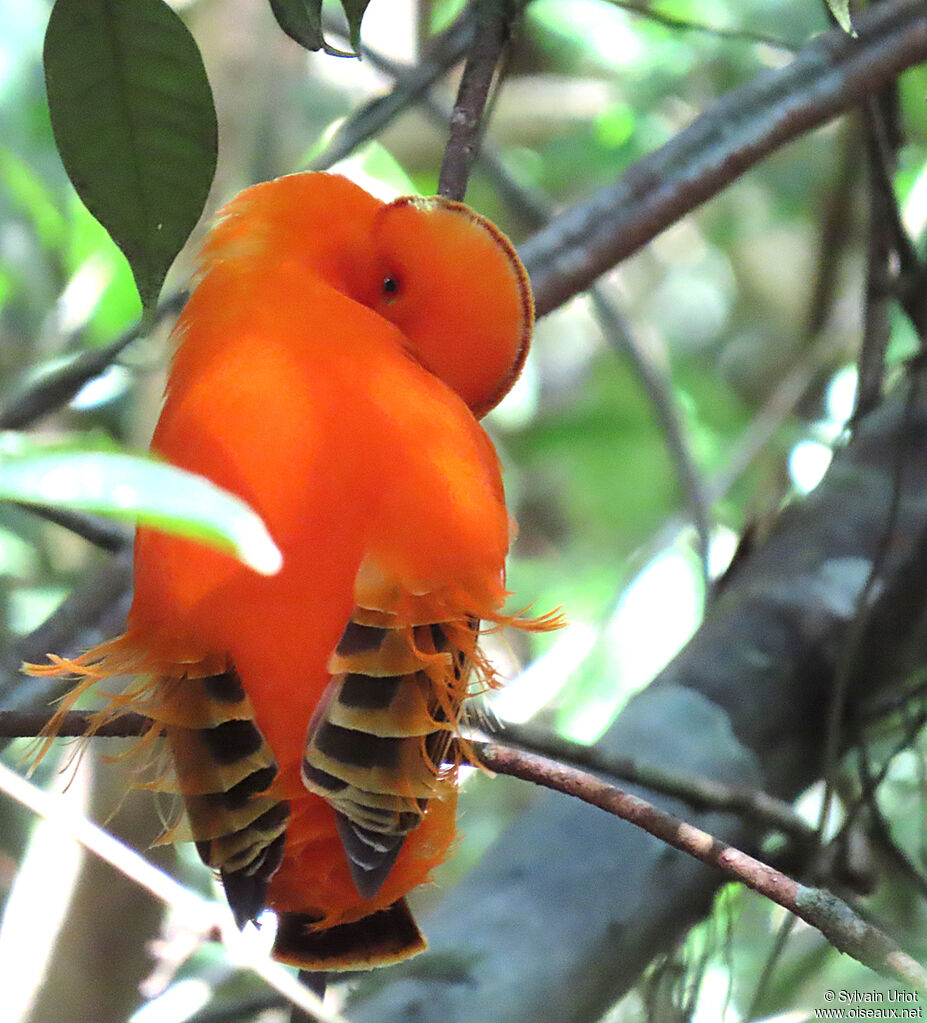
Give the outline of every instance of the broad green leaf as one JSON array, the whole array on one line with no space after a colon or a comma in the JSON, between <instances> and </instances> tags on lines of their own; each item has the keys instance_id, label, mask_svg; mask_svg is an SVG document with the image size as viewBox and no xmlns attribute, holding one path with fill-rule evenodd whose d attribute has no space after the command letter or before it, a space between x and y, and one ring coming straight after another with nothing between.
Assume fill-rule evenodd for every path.
<instances>
[{"instance_id":1,"label":"broad green leaf","mask_svg":"<svg viewBox=\"0 0 927 1023\"><path fill-rule=\"evenodd\" d=\"M345 57L358 57L361 22L370 0L340 0L348 25L350 42L356 52L339 50L326 41L322 27L322 12L323 0L270 0L271 9L281 29L304 48L313 51L323 50L329 55Z\"/></svg>"},{"instance_id":2,"label":"broad green leaf","mask_svg":"<svg viewBox=\"0 0 927 1023\"><path fill-rule=\"evenodd\" d=\"M847 33L855 37L857 34L852 25L849 7L849 0L827 0L828 6L841 28Z\"/></svg>"},{"instance_id":3,"label":"broad green leaf","mask_svg":"<svg viewBox=\"0 0 927 1023\"><path fill-rule=\"evenodd\" d=\"M168 269L201 215L215 169L217 149L217 125L211 91L196 43L181 20L163 0L56 0L45 37L44 61L49 110L56 143L67 173L88 210L102 223L129 261L145 310L152 309Z\"/></svg>"},{"instance_id":4,"label":"broad green leaf","mask_svg":"<svg viewBox=\"0 0 927 1023\"><path fill-rule=\"evenodd\" d=\"M108 450L83 450L68 446L44 447L13 433L0 438L0 499L72 509L135 522L192 539L229 552L262 575L274 575L282 565L282 556L259 516L241 500L202 477L149 457Z\"/></svg>"}]
</instances>

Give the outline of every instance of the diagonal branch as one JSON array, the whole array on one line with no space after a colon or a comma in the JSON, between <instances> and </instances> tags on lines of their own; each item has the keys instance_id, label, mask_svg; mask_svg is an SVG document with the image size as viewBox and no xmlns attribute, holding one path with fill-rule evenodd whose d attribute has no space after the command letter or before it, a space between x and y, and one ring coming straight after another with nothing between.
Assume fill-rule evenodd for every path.
<instances>
[{"instance_id":1,"label":"diagonal branch","mask_svg":"<svg viewBox=\"0 0 927 1023\"><path fill-rule=\"evenodd\" d=\"M768 71L728 94L665 145L632 165L616 182L562 213L521 247L521 254L531 276L539 316L547 313L586 288L601 274L629 256L662 230L709 199L770 153L857 105L909 67L927 59L927 7L922 0L885 0L853 17L860 37L854 40L838 28L815 39L785 68Z\"/></svg>"},{"instance_id":2,"label":"diagonal branch","mask_svg":"<svg viewBox=\"0 0 927 1023\"><path fill-rule=\"evenodd\" d=\"M863 920L845 903L827 890L802 885L773 868L639 797L616 788L593 775L534 754L519 752L494 744L485 744L479 750L482 761L491 770L534 783L577 798L636 825L667 844L721 871L786 909L820 931L835 947L880 973L927 993L927 971L877 928Z\"/></svg>"}]
</instances>

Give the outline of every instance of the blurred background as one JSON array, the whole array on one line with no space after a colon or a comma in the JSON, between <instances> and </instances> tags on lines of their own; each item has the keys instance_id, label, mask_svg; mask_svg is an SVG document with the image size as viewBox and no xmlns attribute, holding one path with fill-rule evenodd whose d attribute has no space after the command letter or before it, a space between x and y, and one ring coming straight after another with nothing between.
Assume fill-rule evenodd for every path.
<instances>
[{"instance_id":1,"label":"blurred background","mask_svg":"<svg viewBox=\"0 0 927 1023\"><path fill-rule=\"evenodd\" d=\"M600 296L621 313L606 323L586 295L538 321L532 357L518 386L486 422L505 465L509 505L520 525L508 576L518 606L567 609L568 628L551 636L494 638L491 650L511 684L492 701L500 719L533 723L584 743L595 741L633 693L643 687L698 627L709 585L728 565L743 529L767 522L787 500L817 486L853 407L867 245L864 145L858 121L848 116L781 149L600 280ZM583 198L672 137L718 97L768 68L782 66L812 35L829 27L826 8L813 0L669 0L633 11L607 0L533 0L528 6L488 123L487 153L471 178L467 200L520 243L538 226L538 209L557 210ZM136 886L80 852L61 832L0 797L0 1014L7 1023L285 1019L258 980L230 966L214 946L201 943ZM42 40L50 5L42 0L6 0L0 7L0 404L10 403L44 374L132 328L140 309L126 261L73 193L52 142L41 67ZM263 0L195 0L177 5L201 48L218 109L221 149L209 211L250 183L324 162L344 120L395 83L387 68L418 62L432 37L452 24L465 6L456 0L373 0L363 22L364 61L305 53L281 32ZM672 1017L641 986L612 1010L608 1020L748 1019L758 979L777 942L783 913L754 895L728 888L708 921L653 970L682 980ZM108 555L20 508L0 503L0 637L13 652ZM143 450L157 416L167 357L168 318L62 408L31 426L47 436L109 437ZM381 195L434 192L459 70L456 65L431 88L426 102L402 111L334 167ZM160 832L156 808L147 794L124 796L128 782L116 741L100 741L71 773L58 774L69 748L59 743L36 775L82 809L143 850ZM802 1019L803 991L871 989L880 982L801 924L788 935L762 1003L765 1018ZM435 886L416 895L425 908L479 862L481 854L534 797L525 784L476 776L467 782L461 813L463 840ZM927 67L902 76L900 119L905 135L895 185L905 225L920 240L927 222ZM917 737L891 760L879 803L910 858L927 867L924 742ZM882 889L880 910L900 939L925 952L923 894L898 877ZM187 846L155 848L153 858L196 891L211 892L211 877ZM914 334L900 314L891 324L890 365L898 366L917 349ZM183 287L206 217L171 273L164 295ZM7 765L20 766L27 745L20 739L2 754ZM799 805L815 821L816 794Z\"/></svg>"}]
</instances>

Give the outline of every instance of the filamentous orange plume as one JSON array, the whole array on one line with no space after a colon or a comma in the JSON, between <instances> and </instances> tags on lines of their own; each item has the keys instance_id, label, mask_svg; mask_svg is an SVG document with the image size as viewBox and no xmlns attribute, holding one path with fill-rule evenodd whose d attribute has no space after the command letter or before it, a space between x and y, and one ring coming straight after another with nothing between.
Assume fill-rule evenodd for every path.
<instances>
[{"instance_id":1,"label":"filamentous orange plume","mask_svg":"<svg viewBox=\"0 0 927 1023\"><path fill-rule=\"evenodd\" d=\"M526 274L509 242L493 225L460 203L407 197L385 205L339 175L298 174L247 188L224 209L203 248L197 283L175 330L176 348L153 451L241 496L260 513L285 558L279 575L263 578L222 553L149 529L139 529L135 549L135 593L126 633L76 659L30 670L79 676L75 694L102 677L131 673L137 680L102 713L108 717L130 709L148 713L166 733L192 836L203 860L219 872L239 926L269 907L279 915L275 957L311 970L369 967L411 956L425 944L403 900L446 856L455 832L456 772L453 765L463 702L494 679L476 645L480 621L503 622L504 568L510 533L496 452L477 420L510 390L528 350L534 312ZM551 627L545 618L524 627Z\"/></svg>"}]
</instances>

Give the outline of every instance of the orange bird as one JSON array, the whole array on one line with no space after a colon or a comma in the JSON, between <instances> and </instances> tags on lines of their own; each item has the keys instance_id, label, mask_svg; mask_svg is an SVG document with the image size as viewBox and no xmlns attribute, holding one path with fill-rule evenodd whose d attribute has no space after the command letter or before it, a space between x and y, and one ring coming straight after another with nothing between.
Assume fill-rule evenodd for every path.
<instances>
[{"instance_id":1,"label":"orange bird","mask_svg":"<svg viewBox=\"0 0 927 1023\"><path fill-rule=\"evenodd\" d=\"M458 202L406 197L385 205L343 177L306 172L249 187L226 206L204 244L194 290L174 331L175 351L152 450L173 464L200 474L245 499L262 517L285 559L279 575L263 578L223 553L150 529L139 529L135 546L135 594L125 634L78 657L31 670L80 676L59 714L99 678L127 674L136 678L95 720L135 709L149 715L168 738L175 789L183 798L191 835L204 862L218 872L239 927L269 906L279 917L274 956L310 971L365 968L406 958L426 946L403 900L446 856L455 832L456 772L463 701L495 680L476 643L480 620L548 629L551 618L526 622L504 614L504 566L511 531L495 449L477 420L497 404L516 380L528 350L534 310L527 276L510 242L489 222Z\"/></svg>"}]
</instances>

